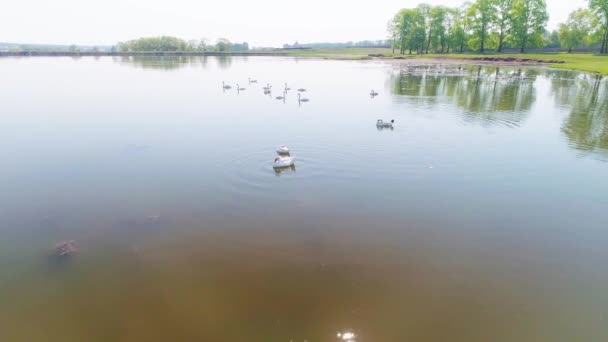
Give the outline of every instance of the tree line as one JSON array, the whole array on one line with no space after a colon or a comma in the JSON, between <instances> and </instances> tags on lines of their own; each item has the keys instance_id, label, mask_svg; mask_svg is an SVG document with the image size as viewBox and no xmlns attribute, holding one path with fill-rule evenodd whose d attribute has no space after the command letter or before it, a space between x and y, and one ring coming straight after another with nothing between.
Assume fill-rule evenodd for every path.
<instances>
[{"instance_id":1,"label":"tree line","mask_svg":"<svg viewBox=\"0 0 608 342\"><path fill-rule=\"evenodd\" d=\"M601 53L608 53L608 0L588 0L590 7L572 12L566 22L561 24L558 30L549 32L546 28L549 17L545 0L476 0L472 2L467 2L459 7L433 6L422 4L414 8L403 8L389 22L388 29L389 35L392 40L393 54L397 48L401 54L413 54L463 52L467 50L478 51L483 53L491 49L501 53L506 48L516 48L523 53L529 48L548 47L562 47L571 52L573 48L598 46Z\"/></svg>"},{"instance_id":2,"label":"tree line","mask_svg":"<svg viewBox=\"0 0 608 342\"><path fill-rule=\"evenodd\" d=\"M191 40L187 41L182 39L166 36L159 37L146 37L119 43L118 46L120 52L240 52L249 50L249 46L247 42L239 43L233 43L228 40L223 38L219 39L212 45L207 39Z\"/></svg>"}]
</instances>

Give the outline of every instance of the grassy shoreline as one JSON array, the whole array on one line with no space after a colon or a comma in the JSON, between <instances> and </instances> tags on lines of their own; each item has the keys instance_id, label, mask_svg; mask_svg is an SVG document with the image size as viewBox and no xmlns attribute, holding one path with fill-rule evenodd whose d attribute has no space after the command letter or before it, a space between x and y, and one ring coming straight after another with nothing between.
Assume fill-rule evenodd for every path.
<instances>
[{"instance_id":1,"label":"grassy shoreline","mask_svg":"<svg viewBox=\"0 0 608 342\"><path fill-rule=\"evenodd\" d=\"M461 60L478 62L480 58L501 58L499 59L513 58L518 60L511 64L516 64L523 59L527 59L543 61L559 61L564 63L554 64L548 63L543 65L553 68L596 73L604 75L608 75L608 56L595 54L565 53L498 53L476 54L440 54L418 55L407 55L393 54L391 49L360 49L355 48L351 49L319 50L288 51L288 55L299 57L310 57L334 59L346 59L353 60L370 59L370 55L383 55L387 59L405 58L420 59L442 59ZM522 66L530 64L521 62ZM502 63L497 60L496 64Z\"/></svg>"},{"instance_id":2,"label":"grassy shoreline","mask_svg":"<svg viewBox=\"0 0 608 342\"><path fill-rule=\"evenodd\" d=\"M587 54L577 53L570 54L566 53L530 53L522 54L518 53L452 54L407 55L393 54L392 49L384 48L344 48L342 49L294 50L250 51L246 52L230 53L208 52L203 53L197 52L156 52L134 53L69 53L65 52L43 53L22 53L18 54L5 52L0 53L0 57L55 56L70 56L74 57L95 56L265 56L315 58L320 58L336 60L367 60L375 58L382 60L415 59L467 61L472 63L520 65L534 65L538 63L522 61L526 58L535 61L547 61L541 65L559 69L573 70L608 75L608 56L588 53ZM514 61L480 61L479 58L514 59ZM558 61L562 63L548 63L552 61Z\"/></svg>"}]
</instances>

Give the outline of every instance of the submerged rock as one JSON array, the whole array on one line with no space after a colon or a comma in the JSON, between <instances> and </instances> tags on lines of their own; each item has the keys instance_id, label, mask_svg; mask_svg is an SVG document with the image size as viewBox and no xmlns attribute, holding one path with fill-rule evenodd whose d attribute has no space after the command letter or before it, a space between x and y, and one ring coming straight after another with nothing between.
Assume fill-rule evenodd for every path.
<instances>
[{"instance_id":1,"label":"submerged rock","mask_svg":"<svg viewBox=\"0 0 608 342\"><path fill-rule=\"evenodd\" d=\"M77 249L75 240L66 240L68 241L63 241L56 244L55 247L55 255L63 257L64 256L69 256L77 252L78 251Z\"/></svg>"}]
</instances>

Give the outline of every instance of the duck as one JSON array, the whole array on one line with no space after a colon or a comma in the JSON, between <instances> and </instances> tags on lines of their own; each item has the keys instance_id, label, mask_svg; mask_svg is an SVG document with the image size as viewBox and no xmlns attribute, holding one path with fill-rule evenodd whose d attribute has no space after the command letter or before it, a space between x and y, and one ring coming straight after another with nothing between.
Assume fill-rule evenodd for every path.
<instances>
[{"instance_id":1,"label":"duck","mask_svg":"<svg viewBox=\"0 0 608 342\"><path fill-rule=\"evenodd\" d=\"M257 84L258 82L259 81L254 79L248 78L248 80L250 84L254 83Z\"/></svg>"},{"instance_id":2,"label":"duck","mask_svg":"<svg viewBox=\"0 0 608 342\"><path fill-rule=\"evenodd\" d=\"M233 88L229 85L225 84L225 83L223 80L222 83L223 89L230 89Z\"/></svg>"},{"instance_id":3,"label":"duck","mask_svg":"<svg viewBox=\"0 0 608 342\"><path fill-rule=\"evenodd\" d=\"M288 155L289 153L289 149L288 147L284 145L281 145L276 148L276 150L277 154L282 155Z\"/></svg>"},{"instance_id":4,"label":"duck","mask_svg":"<svg viewBox=\"0 0 608 342\"><path fill-rule=\"evenodd\" d=\"M298 101L301 102L309 102L309 99L307 98L302 98L300 93L299 95L298 93Z\"/></svg>"},{"instance_id":5,"label":"duck","mask_svg":"<svg viewBox=\"0 0 608 342\"><path fill-rule=\"evenodd\" d=\"M298 92L305 92L308 91L304 88L300 88L299 87Z\"/></svg>"},{"instance_id":6,"label":"duck","mask_svg":"<svg viewBox=\"0 0 608 342\"><path fill-rule=\"evenodd\" d=\"M378 94L380 93L376 92L372 89L370 93L370 96L373 97L380 95Z\"/></svg>"},{"instance_id":7,"label":"duck","mask_svg":"<svg viewBox=\"0 0 608 342\"><path fill-rule=\"evenodd\" d=\"M377 127L393 127L394 121L395 120L391 120L390 122L384 122L383 120L379 119L376 124Z\"/></svg>"},{"instance_id":8,"label":"duck","mask_svg":"<svg viewBox=\"0 0 608 342\"><path fill-rule=\"evenodd\" d=\"M273 166L273 168L284 168L293 166L295 163L295 155L294 157L284 156L279 156L274 159Z\"/></svg>"},{"instance_id":9,"label":"duck","mask_svg":"<svg viewBox=\"0 0 608 342\"><path fill-rule=\"evenodd\" d=\"M269 84L267 84L263 89L266 91L270 91L272 88L273 87Z\"/></svg>"}]
</instances>

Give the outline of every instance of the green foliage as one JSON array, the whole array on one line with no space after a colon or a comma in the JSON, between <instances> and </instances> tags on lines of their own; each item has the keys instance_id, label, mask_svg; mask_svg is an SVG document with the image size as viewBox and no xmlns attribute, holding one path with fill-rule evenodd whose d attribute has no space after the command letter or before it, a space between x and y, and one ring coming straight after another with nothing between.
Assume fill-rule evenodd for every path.
<instances>
[{"instance_id":1,"label":"green foliage","mask_svg":"<svg viewBox=\"0 0 608 342\"><path fill-rule=\"evenodd\" d=\"M232 43L227 39L223 38L219 38L221 39L218 39L215 46L217 51L220 52L228 52L230 51L232 47Z\"/></svg>"},{"instance_id":2,"label":"green foliage","mask_svg":"<svg viewBox=\"0 0 608 342\"><path fill-rule=\"evenodd\" d=\"M542 46L544 41L542 35L543 35L545 26L549 18L546 6L545 0L514 0L513 9L513 35L514 43L520 48L522 53L524 52L527 47L533 46L535 47Z\"/></svg>"},{"instance_id":3,"label":"green foliage","mask_svg":"<svg viewBox=\"0 0 608 342\"><path fill-rule=\"evenodd\" d=\"M155 37L141 38L125 42L119 44L120 51L125 52L166 52L187 51L188 43L183 40L174 37L163 36L159 37Z\"/></svg>"},{"instance_id":4,"label":"green foliage","mask_svg":"<svg viewBox=\"0 0 608 342\"><path fill-rule=\"evenodd\" d=\"M162 36L164 37L154 37L142 38L121 43L119 43L119 49L123 52L205 52L210 51L225 52L229 52L233 51L238 52L249 51L249 43L233 44L227 39L219 39L214 46L209 46L206 39L185 41L179 38Z\"/></svg>"},{"instance_id":5,"label":"green foliage","mask_svg":"<svg viewBox=\"0 0 608 342\"><path fill-rule=\"evenodd\" d=\"M455 44L454 36L458 36L459 18L459 10L442 6L433 7L423 4L415 8L403 9L398 12L389 23L388 28L391 38L393 38L393 48L398 47L401 54L414 52L419 53L428 53L429 51L444 52L449 52Z\"/></svg>"},{"instance_id":6,"label":"green foliage","mask_svg":"<svg viewBox=\"0 0 608 342\"><path fill-rule=\"evenodd\" d=\"M601 47L600 53L608 53L608 0L589 0L590 8L596 16L596 25L600 28L597 34L602 42Z\"/></svg>"},{"instance_id":7,"label":"green foliage","mask_svg":"<svg viewBox=\"0 0 608 342\"><path fill-rule=\"evenodd\" d=\"M495 18L498 37L498 43L497 51L502 52L505 42L505 41L509 39L509 35L511 31L513 23L513 12L514 0L494 0L494 3L496 11L496 16Z\"/></svg>"},{"instance_id":8,"label":"green foliage","mask_svg":"<svg viewBox=\"0 0 608 342\"><path fill-rule=\"evenodd\" d=\"M555 30L554 31L546 33L546 47L549 48L557 48L561 47L561 44L559 40L559 32Z\"/></svg>"},{"instance_id":9,"label":"green foliage","mask_svg":"<svg viewBox=\"0 0 608 342\"><path fill-rule=\"evenodd\" d=\"M493 0L477 0L467 9L467 15L469 18L470 27L476 37L469 39L469 46L476 46L481 53L485 52L489 30L493 29L496 18L496 11Z\"/></svg>"},{"instance_id":10,"label":"green foliage","mask_svg":"<svg viewBox=\"0 0 608 342\"><path fill-rule=\"evenodd\" d=\"M403 9L398 12L389 23L388 30L393 43L393 53L396 47L402 54L408 52L427 53L464 52L466 48L484 53L489 49L496 49L498 53L509 47L518 47L522 53L529 47L546 47L558 48L563 46L570 49L581 46L590 46L601 41L601 53L608 53L608 0L589 0L589 10L582 10L576 14L577 18L570 18L568 22L561 25L559 31L549 32L545 28L549 18L545 0L475 0L471 2L466 2L459 8L452 8L422 4L414 8Z\"/></svg>"},{"instance_id":11,"label":"green foliage","mask_svg":"<svg viewBox=\"0 0 608 342\"><path fill-rule=\"evenodd\" d=\"M579 9L570 14L567 22L559 25L558 35L561 46L568 49L570 53L572 49L585 45L589 45L593 43L592 35L591 34L593 30L593 24L595 21L593 14L587 9Z\"/></svg>"}]
</instances>

